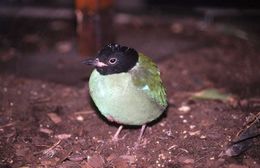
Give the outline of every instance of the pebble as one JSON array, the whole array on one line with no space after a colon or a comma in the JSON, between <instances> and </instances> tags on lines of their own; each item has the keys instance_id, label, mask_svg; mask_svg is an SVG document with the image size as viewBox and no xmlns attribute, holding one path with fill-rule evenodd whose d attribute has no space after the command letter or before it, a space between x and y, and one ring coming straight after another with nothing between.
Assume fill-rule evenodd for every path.
<instances>
[{"instance_id":1,"label":"pebble","mask_svg":"<svg viewBox=\"0 0 260 168\"><path fill-rule=\"evenodd\" d=\"M70 134L64 134L66 133L63 134L55 135L55 137L61 140L70 138L72 135Z\"/></svg>"},{"instance_id":2,"label":"pebble","mask_svg":"<svg viewBox=\"0 0 260 168\"><path fill-rule=\"evenodd\" d=\"M189 128L191 129L193 129L197 126L193 125L190 125Z\"/></svg>"},{"instance_id":3,"label":"pebble","mask_svg":"<svg viewBox=\"0 0 260 168\"><path fill-rule=\"evenodd\" d=\"M102 157L99 155L95 155L93 156L88 159L88 163L90 166L95 168L104 167L105 162L103 158L104 157Z\"/></svg>"},{"instance_id":4,"label":"pebble","mask_svg":"<svg viewBox=\"0 0 260 168\"><path fill-rule=\"evenodd\" d=\"M214 157L210 157L210 160L215 160L215 158Z\"/></svg>"},{"instance_id":5,"label":"pebble","mask_svg":"<svg viewBox=\"0 0 260 168\"><path fill-rule=\"evenodd\" d=\"M15 105L14 104L13 102L10 102L10 105L11 107Z\"/></svg>"},{"instance_id":6,"label":"pebble","mask_svg":"<svg viewBox=\"0 0 260 168\"><path fill-rule=\"evenodd\" d=\"M189 132L189 135L192 136L196 135L200 135L201 131L199 130L197 131Z\"/></svg>"},{"instance_id":7,"label":"pebble","mask_svg":"<svg viewBox=\"0 0 260 168\"><path fill-rule=\"evenodd\" d=\"M165 126L166 122L161 122L159 125L163 127Z\"/></svg>"},{"instance_id":8,"label":"pebble","mask_svg":"<svg viewBox=\"0 0 260 168\"><path fill-rule=\"evenodd\" d=\"M202 139L206 139L206 136L205 135L201 135L200 138Z\"/></svg>"},{"instance_id":9,"label":"pebble","mask_svg":"<svg viewBox=\"0 0 260 168\"><path fill-rule=\"evenodd\" d=\"M165 135L169 136L173 136L173 134L171 130L168 130L164 132L167 134Z\"/></svg>"},{"instance_id":10,"label":"pebble","mask_svg":"<svg viewBox=\"0 0 260 168\"><path fill-rule=\"evenodd\" d=\"M177 109L182 112L186 112L190 111L191 108L190 107L186 105L183 105Z\"/></svg>"},{"instance_id":11,"label":"pebble","mask_svg":"<svg viewBox=\"0 0 260 168\"><path fill-rule=\"evenodd\" d=\"M80 115L75 118L79 121L84 121L84 117Z\"/></svg>"}]
</instances>

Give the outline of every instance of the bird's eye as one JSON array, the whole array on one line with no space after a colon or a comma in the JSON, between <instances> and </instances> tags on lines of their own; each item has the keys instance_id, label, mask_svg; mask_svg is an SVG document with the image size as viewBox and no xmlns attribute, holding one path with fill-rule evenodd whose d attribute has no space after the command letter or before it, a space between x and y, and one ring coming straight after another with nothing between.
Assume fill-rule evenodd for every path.
<instances>
[{"instance_id":1,"label":"bird's eye","mask_svg":"<svg viewBox=\"0 0 260 168\"><path fill-rule=\"evenodd\" d=\"M117 62L117 58L110 58L109 61L110 64L115 64Z\"/></svg>"}]
</instances>

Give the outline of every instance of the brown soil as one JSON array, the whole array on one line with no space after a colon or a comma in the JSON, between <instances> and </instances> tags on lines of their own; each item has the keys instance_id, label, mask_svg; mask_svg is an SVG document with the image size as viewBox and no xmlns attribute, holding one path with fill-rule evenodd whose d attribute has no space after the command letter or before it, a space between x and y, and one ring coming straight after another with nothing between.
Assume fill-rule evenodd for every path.
<instances>
[{"instance_id":1,"label":"brown soil","mask_svg":"<svg viewBox=\"0 0 260 168\"><path fill-rule=\"evenodd\" d=\"M138 136L140 129L131 127L123 129L121 136L126 135L125 139L115 142L110 141L118 126L107 121L99 115L88 94L87 80L91 70L79 64L79 58L72 52L60 53L46 44L41 37L48 38L40 34L39 45L25 52L23 47L16 46L13 58L2 60L0 78L0 167L80 167L84 168L113 167L169 167L173 168L186 167L227 167L231 168L260 167L260 146L258 138L252 147L237 157L220 157L219 155L242 128L251 114L256 114L259 110L255 104L250 104L250 99L259 100L260 90L259 51L250 40L242 39L235 34L227 33L216 24L203 28L198 21L191 19L175 19L170 23L157 18L151 24L147 18L135 19L126 25L118 23L117 28L117 42L133 47L152 57L158 63L167 91L169 105L168 109L161 119L147 127L144 137L144 144L137 149L133 148ZM191 100L191 94L206 88L216 88L224 92L233 94L235 98L230 102L226 102L211 100ZM187 105L191 110L184 111L179 108ZM74 41L73 34L63 40ZM49 51L58 53L56 58ZM2 51L0 57L7 53ZM74 54L73 58L65 56ZM7 46L4 51L9 51ZM16 60L15 66L12 60ZM70 61L74 58L78 60Z\"/></svg>"}]
</instances>

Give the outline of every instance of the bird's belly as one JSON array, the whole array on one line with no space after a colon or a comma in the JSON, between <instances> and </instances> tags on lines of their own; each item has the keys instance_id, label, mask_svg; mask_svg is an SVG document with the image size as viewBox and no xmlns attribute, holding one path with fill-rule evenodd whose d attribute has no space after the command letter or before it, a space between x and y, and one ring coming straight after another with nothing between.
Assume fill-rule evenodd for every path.
<instances>
[{"instance_id":1,"label":"bird's belly","mask_svg":"<svg viewBox=\"0 0 260 168\"><path fill-rule=\"evenodd\" d=\"M145 93L142 89L138 88L133 84L132 80L131 75L127 73L123 73L110 75L104 75L106 76L100 75L95 69L91 75L89 83L90 93L92 98L102 115L109 119L119 123L130 125L141 125L149 122L159 117L163 111L163 109Z\"/></svg>"}]
</instances>

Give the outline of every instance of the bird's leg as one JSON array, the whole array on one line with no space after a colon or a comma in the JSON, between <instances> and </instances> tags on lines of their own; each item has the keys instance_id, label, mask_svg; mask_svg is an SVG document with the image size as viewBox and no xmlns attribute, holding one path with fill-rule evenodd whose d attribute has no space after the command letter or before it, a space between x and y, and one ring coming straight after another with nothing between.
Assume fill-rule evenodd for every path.
<instances>
[{"instance_id":1,"label":"bird's leg","mask_svg":"<svg viewBox=\"0 0 260 168\"><path fill-rule=\"evenodd\" d=\"M146 145L146 141L145 140L142 144L141 141L142 143L142 137L144 133L146 126L146 124L142 125L142 127L137 141L134 146L134 150L135 149L139 148L137 147L141 145L142 147L142 145Z\"/></svg>"},{"instance_id":2,"label":"bird's leg","mask_svg":"<svg viewBox=\"0 0 260 168\"><path fill-rule=\"evenodd\" d=\"M121 138L119 138L119 135L122 129L123 129L123 125L120 125L120 126L114 135L112 139L112 141L117 141L125 138L126 135L125 135Z\"/></svg>"},{"instance_id":3,"label":"bird's leg","mask_svg":"<svg viewBox=\"0 0 260 168\"><path fill-rule=\"evenodd\" d=\"M146 124L142 125L142 126L138 139L138 143L140 143L142 139L142 137L144 133L146 126Z\"/></svg>"}]
</instances>

